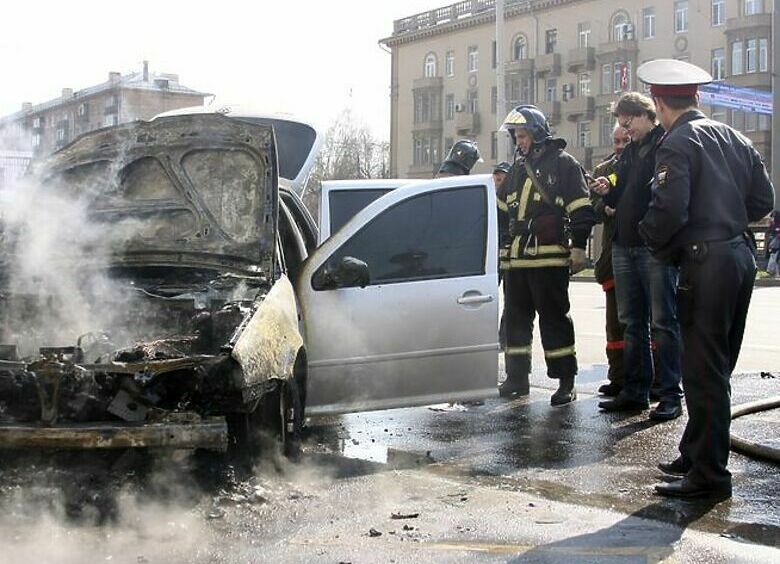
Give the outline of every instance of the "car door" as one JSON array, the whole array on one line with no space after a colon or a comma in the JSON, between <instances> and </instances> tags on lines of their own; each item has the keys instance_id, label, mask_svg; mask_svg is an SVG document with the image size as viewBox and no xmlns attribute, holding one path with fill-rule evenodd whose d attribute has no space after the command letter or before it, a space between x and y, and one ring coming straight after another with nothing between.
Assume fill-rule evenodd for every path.
<instances>
[{"instance_id":1,"label":"car door","mask_svg":"<svg viewBox=\"0 0 780 564\"><path fill-rule=\"evenodd\" d=\"M387 408L481 398L495 394L497 377L497 240L495 196L492 181L488 175L442 179L399 187L366 207L314 252L303 266L297 287L302 313L308 359L307 407L310 413L330 413ZM356 259L366 264L370 280L366 285L347 276Z\"/></svg>"}]
</instances>

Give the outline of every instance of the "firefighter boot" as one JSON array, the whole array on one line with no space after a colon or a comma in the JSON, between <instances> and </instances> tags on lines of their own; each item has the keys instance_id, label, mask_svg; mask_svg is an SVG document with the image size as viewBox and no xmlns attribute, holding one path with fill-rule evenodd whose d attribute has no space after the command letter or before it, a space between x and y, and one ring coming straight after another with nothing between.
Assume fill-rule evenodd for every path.
<instances>
[{"instance_id":1,"label":"firefighter boot","mask_svg":"<svg viewBox=\"0 0 780 564\"><path fill-rule=\"evenodd\" d=\"M555 393L551 397L551 404L554 406L566 404L576 400L576 391L574 388L575 375L563 376L559 378L559 386Z\"/></svg>"},{"instance_id":2,"label":"firefighter boot","mask_svg":"<svg viewBox=\"0 0 780 564\"><path fill-rule=\"evenodd\" d=\"M527 396L530 392L528 374L513 375L509 374L506 379L498 388L500 397L511 397L515 395L522 396Z\"/></svg>"}]
</instances>

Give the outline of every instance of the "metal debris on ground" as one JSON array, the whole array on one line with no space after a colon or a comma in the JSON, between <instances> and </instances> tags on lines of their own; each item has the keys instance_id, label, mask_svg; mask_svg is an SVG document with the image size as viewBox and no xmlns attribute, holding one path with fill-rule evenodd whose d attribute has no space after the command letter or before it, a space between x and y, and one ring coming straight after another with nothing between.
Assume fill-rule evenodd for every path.
<instances>
[{"instance_id":1,"label":"metal debris on ground","mask_svg":"<svg viewBox=\"0 0 780 564\"><path fill-rule=\"evenodd\" d=\"M775 379L776 377L775 375L770 372L762 371L760 374L761 378L764 379Z\"/></svg>"},{"instance_id":2,"label":"metal debris on ground","mask_svg":"<svg viewBox=\"0 0 780 564\"><path fill-rule=\"evenodd\" d=\"M374 528L370 528L369 532L369 536L372 537L377 537L382 536L382 532L379 531Z\"/></svg>"},{"instance_id":3,"label":"metal debris on ground","mask_svg":"<svg viewBox=\"0 0 780 564\"><path fill-rule=\"evenodd\" d=\"M414 519L419 517L419 513L392 513L391 515L391 519L397 520L410 519Z\"/></svg>"}]
</instances>

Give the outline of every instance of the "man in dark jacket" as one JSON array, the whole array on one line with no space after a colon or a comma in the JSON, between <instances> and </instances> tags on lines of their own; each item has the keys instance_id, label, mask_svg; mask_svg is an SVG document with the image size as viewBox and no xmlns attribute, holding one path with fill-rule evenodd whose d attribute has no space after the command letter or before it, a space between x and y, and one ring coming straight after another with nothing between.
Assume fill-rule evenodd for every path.
<instances>
[{"instance_id":1,"label":"man in dark jacket","mask_svg":"<svg viewBox=\"0 0 780 564\"><path fill-rule=\"evenodd\" d=\"M563 150L566 145L565 140L553 138L544 115L535 106L518 106L507 117L502 128L510 133L522 158L516 160L498 195L499 212L508 215L508 255L505 260L507 311L506 381L499 388L501 396L528 394L528 378L530 374L533 321L538 311L548 376L560 382L550 401L554 405L566 404L576 399L574 384L577 366L568 292L569 274L585 268L585 246L595 219L582 168L574 158Z\"/></svg>"},{"instance_id":2,"label":"man in dark jacket","mask_svg":"<svg viewBox=\"0 0 780 564\"><path fill-rule=\"evenodd\" d=\"M650 419L662 421L677 418L682 412L680 329L676 314L675 296L678 272L674 266L664 264L653 257L637 230L638 223L647 211L651 197L651 185L655 163L655 151L664 131L656 119L655 108L651 99L637 92L630 92L621 96L614 111L619 123L628 130L632 140L623 152L617 165L616 185L603 176L599 179L606 204L616 209L616 227L612 253L619 318L625 326L625 385L616 398L598 403L604 411L627 411L648 409L650 391L654 376L651 348L651 336L657 347L661 396L659 404L650 413Z\"/></svg>"},{"instance_id":3,"label":"man in dark jacket","mask_svg":"<svg viewBox=\"0 0 780 564\"><path fill-rule=\"evenodd\" d=\"M593 192L592 197L594 210L598 221L602 224L601 253L595 264L594 274L597 282L601 285L606 297L606 353L609 367L607 375L608 383L599 387L598 392L606 396L617 396L624 386L624 325L619 322L612 264L612 246L616 225L614 215L616 210L608 206L602 197ZM616 123L612 133L613 153L593 169L593 177L610 177L613 184L617 184L616 171L620 155L630 139L626 130Z\"/></svg>"},{"instance_id":4,"label":"man in dark jacket","mask_svg":"<svg viewBox=\"0 0 780 564\"><path fill-rule=\"evenodd\" d=\"M730 445L730 378L739 354L756 272L752 241L747 233L749 222L760 220L773 209L774 190L761 157L748 139L728 126L709 119L698 110L697 85L712 81L709 73L689 63L677 60L654 60L638 68L638 78L649 84L659 117L667 132L657 152L651 206L639 225L639 231L656 257L680 265L679 308L683 340L683 379L689 419L679 446L680 456L671 463L658 465L663 472L683 477L676 481L655 486L660 495L689 498L707 496L724 499L732 494L731 475L727 469Z\"/></svg>"}]
</instances>

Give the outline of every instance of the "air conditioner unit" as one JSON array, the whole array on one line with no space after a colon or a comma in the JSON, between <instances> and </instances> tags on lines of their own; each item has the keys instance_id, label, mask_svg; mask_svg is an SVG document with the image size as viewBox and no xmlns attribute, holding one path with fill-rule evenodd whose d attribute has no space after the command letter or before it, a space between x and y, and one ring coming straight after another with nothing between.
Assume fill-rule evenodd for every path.
<instances>
[{"instance_id":1,"label":"air conditioner unit","mask_svg":"<svg viewBox=\"0 0 780 564\"><path fill-rule=\"evenodd\" d=\"M463 104L457 103L459 104L455 104L455 112L464 112L465 110L465 105Z\"/></svg>"}]
</instances>

